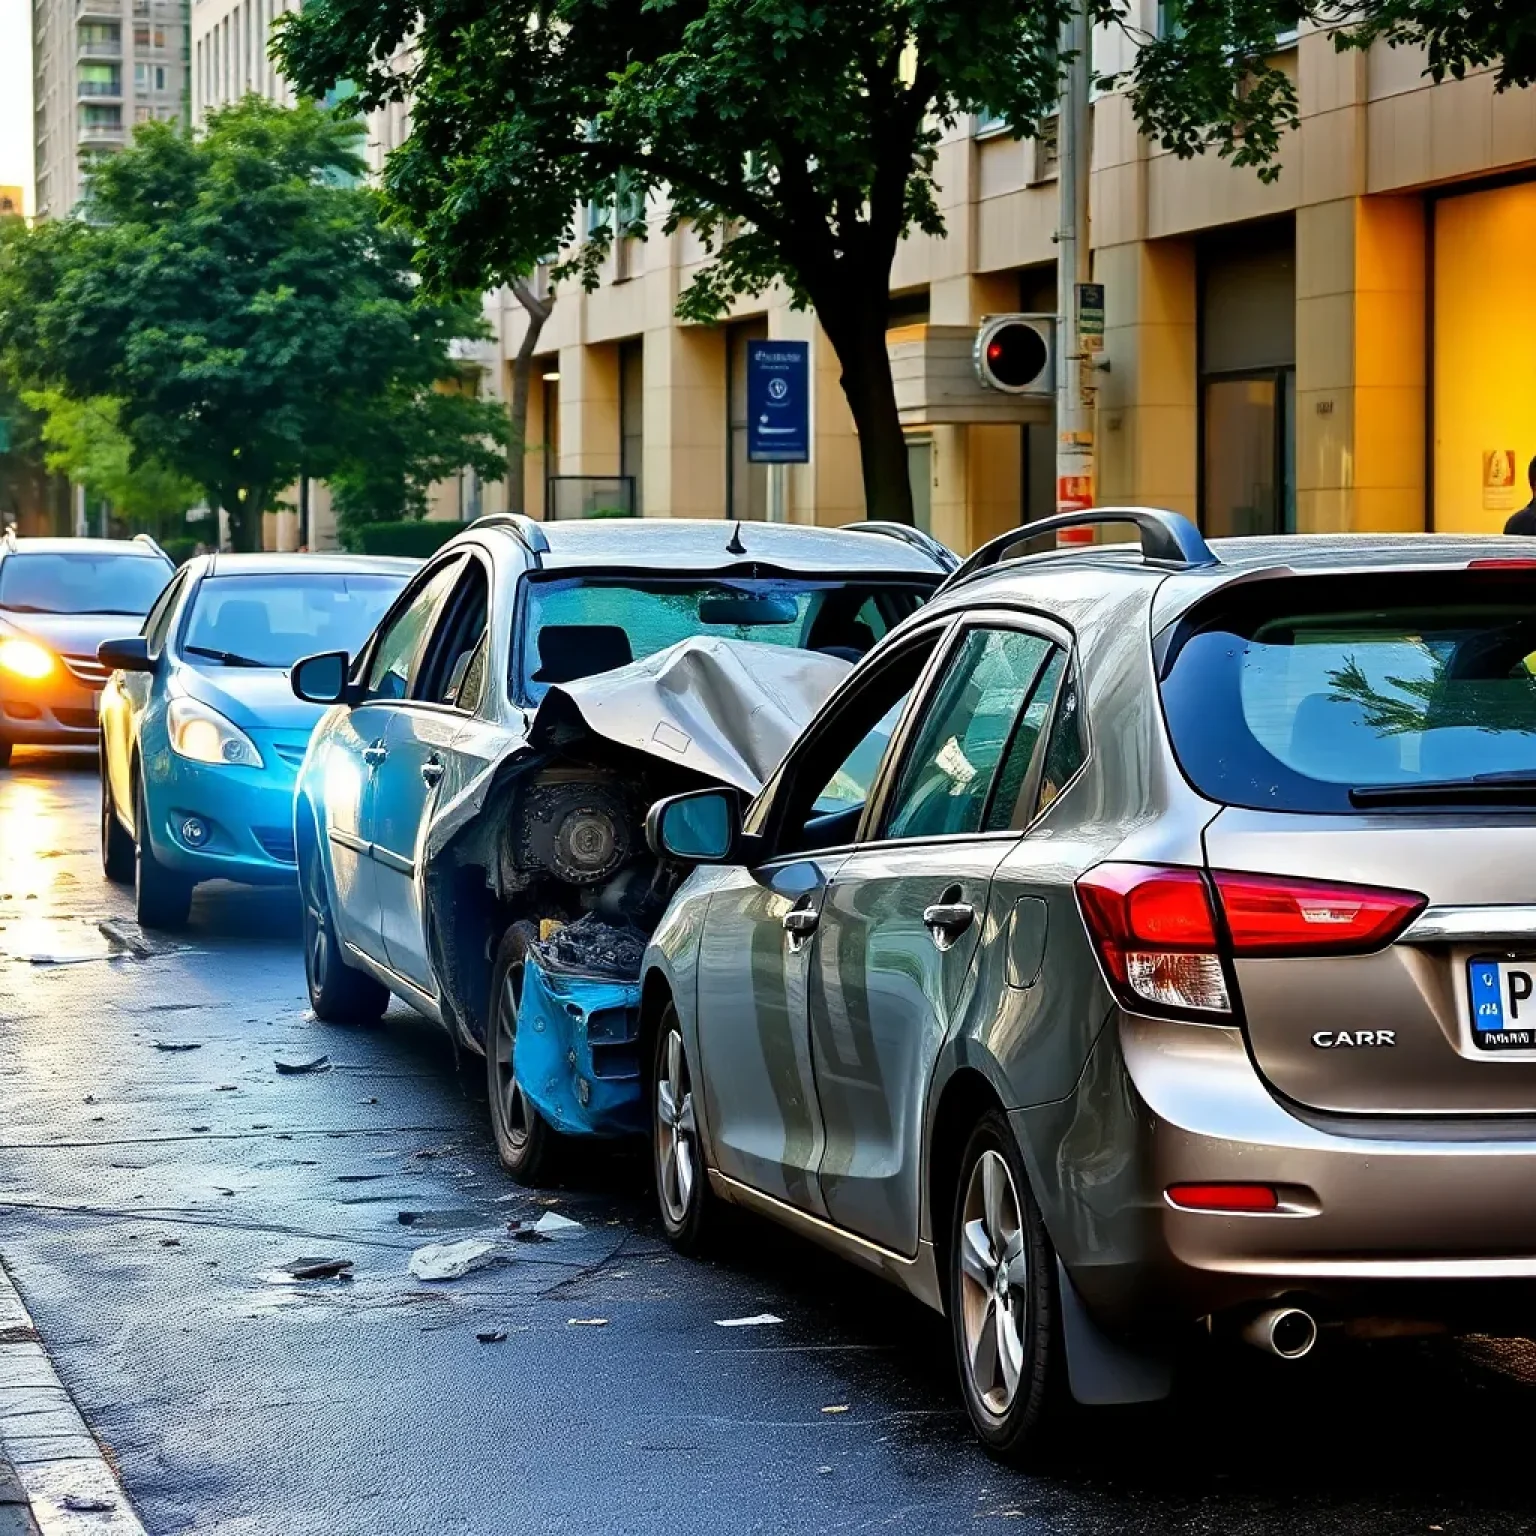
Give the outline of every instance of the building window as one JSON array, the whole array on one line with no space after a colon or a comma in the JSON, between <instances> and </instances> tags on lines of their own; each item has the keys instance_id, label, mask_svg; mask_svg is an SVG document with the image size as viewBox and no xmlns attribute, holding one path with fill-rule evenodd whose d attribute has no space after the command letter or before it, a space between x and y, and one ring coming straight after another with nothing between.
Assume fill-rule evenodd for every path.
<instances>
[{"instance_id":1,"label":"building window","mask_svg":"<svg viewBox=\"0 0 1536 1536\"><path fill-rule=\"evenodd\" d=\"M727 468L727 510L730 517L740 520L766 521L768 514L767 465L748 461L747 368L748 342L768 339L767 319L759 319L730 326L727 330L727 397L728 445Z\"/></svg>"},{"instance_id":2,"label":"building window","mask_svg":"<svg viewBox=\"0 0 1536 1536\"><path fill-rule=\"evenodd\" d=\"M913 503L914 525L923 532L932 533L932 441L930 437L913 435L906 439L907 464Z\"/></svg>"},{"instance_id":3,"label":"building window","mask_svg":"<svg viewBox=\"0 0 1536 1536\"><path fill-rule=\"evenodd\" d=\"M619 359L621 456L620 473L633 484L632 511L635 516L643 516L644 390L643 362L644 358L644 339L637 338L620 343Z\"/></svg>"},{"instance_id":4,"label":"building window","mask_svg":"<svg viewBox=\"0 0 1536 1536\"><path fill-rule=\"evenodd\" d=\"M1287 219L1222 233L1204 244L1200 253L1200 350L1201 526L1209 536L1294 533L1296 524L1295 423L1295 270L1293 221Z\"/></svg>"},{"instance_id":5,"label":"building window","mask_svg":"<svg viewBox=\"0 0 1536 1536\"><path fill-rule=\"evenodd\" d=\"M550 482L559 472L559 374L551 370L542 380L543 392L542 434L544 497L545 517L551 513L551 499Z\"/></svg>"},{"instance_id":6,"label":"building window","mask_svg":"<svg viewBox=\"0 0 1536 1536\"><path fill-rule=\"evenodd\" d=\"M101 63L83 63L78 66L78 94L82 97L116 97L122 94L121 76L118 65Z\"/></svg>"}]
</instances>

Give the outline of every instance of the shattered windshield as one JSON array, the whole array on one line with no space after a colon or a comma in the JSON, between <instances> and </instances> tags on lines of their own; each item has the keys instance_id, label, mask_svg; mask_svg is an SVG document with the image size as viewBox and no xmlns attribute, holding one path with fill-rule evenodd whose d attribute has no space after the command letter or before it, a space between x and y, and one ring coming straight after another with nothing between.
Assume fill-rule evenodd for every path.
<instances>
[{"instance_id":1,"label":"shattered windshield","mask_svg":"<svg viewBox=\"0 0 1536 1536\"><path fill-rule=\"evenodd\" d=\"M808 578L651 580L557 577L528 579L524 585L522 621L513 660L514 691L521 702L537 703L552 684L566 683L620 667L699 635L811 649L855 662L898 621L917 609L925 595L923 587Z\"/></svg>"}]
</instances>

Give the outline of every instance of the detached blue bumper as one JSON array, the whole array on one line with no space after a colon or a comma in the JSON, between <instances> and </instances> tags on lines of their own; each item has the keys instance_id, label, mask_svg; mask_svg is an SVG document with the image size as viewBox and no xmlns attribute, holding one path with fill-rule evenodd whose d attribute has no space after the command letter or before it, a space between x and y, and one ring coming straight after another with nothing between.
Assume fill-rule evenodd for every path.
<instances>
[{"instance_id":1,"label":"detached blue bumper","mask_svg":"<svg viewBox=\"0 0 1536 1536\"><path fill-rule=\"evenodd\" d=\"M221 879L252 885L288 884L296 880L296 856L293 831L295 766L271 751L265 741L261 744L267 767L201 764L167 750L146 764L146 788L152 845L160 862L197 882Z\"/></svg>"},{"instance_id":2,"label":"detached blue bumper","mask_svg":"<svg viewBox=\"0 0 1536 1536\"><path fill-rule=\"evenodd\" d=\"M553 1128L567 1135L620 1136L644 1133L647 1123L639 1061L640 981L630 982L545 970L532 955L526 962L514 1049L513 1067L523 1094Z\"/></svg>"}]
</instances>

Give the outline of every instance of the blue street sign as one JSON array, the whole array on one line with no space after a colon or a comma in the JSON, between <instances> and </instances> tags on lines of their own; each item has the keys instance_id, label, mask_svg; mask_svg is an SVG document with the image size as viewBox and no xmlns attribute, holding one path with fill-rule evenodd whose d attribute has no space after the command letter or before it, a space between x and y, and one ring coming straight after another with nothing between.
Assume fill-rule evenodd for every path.
<instances>
[{"instance_id":1,"label":"blue street sign","mask_svg":"<svg viewBox=\"0 0 1536 1536\"><path fill-rule=\"evenodd\" d=\"M750 341L747 347L748 461L766 463L802 463L810 461L810 388L808 343L801 341Z\"/></svg>"}]
</instances>

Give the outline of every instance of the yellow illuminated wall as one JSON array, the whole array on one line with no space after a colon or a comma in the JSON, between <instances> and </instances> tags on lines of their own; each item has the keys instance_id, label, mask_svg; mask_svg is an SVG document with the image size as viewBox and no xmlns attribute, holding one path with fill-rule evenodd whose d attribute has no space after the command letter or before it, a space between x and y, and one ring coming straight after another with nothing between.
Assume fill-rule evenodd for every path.
<instances>
[{"instance_id":1,"label":"yellow illuminated wall","mask_svg":"<svg viewBox=\"0 0 1536 1536\"><path fill-rule=\"evenodd\" d=\"M1434 241L1434 527L1442 532L1497 532L1511 512L1529 500L1525 468L1536 453L1536 278L1531 263L1536 241L1536 181L1497 190L1442 199L1435 206Z\"/></svg>"}]
</instances>

